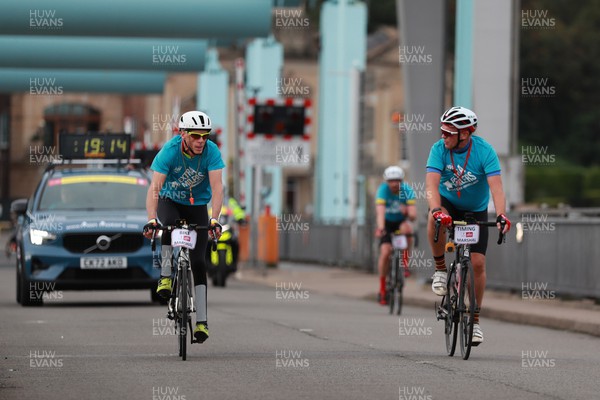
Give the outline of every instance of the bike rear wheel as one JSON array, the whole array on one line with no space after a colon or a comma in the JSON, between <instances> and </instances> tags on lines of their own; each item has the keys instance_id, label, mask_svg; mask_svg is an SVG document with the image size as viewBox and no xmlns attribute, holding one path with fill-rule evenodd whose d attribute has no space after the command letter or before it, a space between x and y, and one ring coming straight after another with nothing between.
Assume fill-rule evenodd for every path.
<instances>
[{"instance_id":1,"label":"bike rear wheel","mask_svg":"<svg viewBox=\"0 0 600 400\"><path fill-rule=\"evenodd\" d=\"M461 271L462 275L460 303L460 320L459 324L460 340L461 354L463 359L466 360L469 358L472 346L472 340L474 321L474 315L476 307L474 274L473 267L469 261L465 261Z\"/></svg>"},{"instance_id":2,"label":"bike rear wheel","mask_svg":"<svg viewBox=\"0 0 600 400\"><path fill-rule=\"evenodd\" d=\"M457 340L458 326L455 320L457 292L454 282L455 280L455 269L452 267L448 276L447 293L443 300L443 308L445 312L445 325L444 329L446 342L446 348L448 356L453 356L455 352Z\"/></svg>"}]
</instances>

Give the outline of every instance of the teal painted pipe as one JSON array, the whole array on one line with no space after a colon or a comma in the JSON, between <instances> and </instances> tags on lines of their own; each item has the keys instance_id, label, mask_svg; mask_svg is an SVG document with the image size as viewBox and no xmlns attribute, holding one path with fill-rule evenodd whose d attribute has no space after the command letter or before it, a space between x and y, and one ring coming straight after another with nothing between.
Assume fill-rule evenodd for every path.
<instances>
[{"instance_id":1,"label":"teal painted pipe","mask_svg":"<svg viewBox=\"0 0 600 400\"><path fill-rule=\"evenodd\" d=\"M230 155L228 151L228 111L229 89L229 73L221 67L218 53L216 49L209 49L207 55L206 69L199 74L197 82L197 94L196 103L198 109L207 113L210 117L212 121L212 129L216 132L220 128L219 136L221 155L228 167L223 170L222 181L228 183L227 175L230 165Z\"/></svg>"},{"instance_id":2,"label":"teal painted pipe","mask_svg":"<svg viewBox=\"0 0 600 400\"><path fill-rule=\"evenodd\" d=\"M366 67L367 10L365 3L346 0L328 1L323 3L320 16L321 46L319 61L319 132L327 132L318 136L319 155L316 159L315 203L315 217L321 221L335 223L350 219L353 211L350 209L351 189L348 183L348 175L354 168L352 164L354 158L349 141L352 115L351 100L351 72L354 67L363 72ZM364 213L359 209L356 214Z\"/></svg>"},{"instance_id":3,"label":"teal painted pipe","mask_svg":"<svg viewBox=\"0 0 600 400\"><path fill-rule=\"evenodd\" d=\"M0 68L0 93L6 93L25 92L31 95L50 95L59 96L65 93L78 92L145 94L162 93L166 76L165 72L125 71L97 71L63 70L16 69Z\"/></svg>"},{"instance_id":4,"label":"teal painted pipe","mask_svg":"<svg viewBox=\"0 0 600 400\"><path fill-rule=\"evenodd\" d=\"M456 29L454 93L454 105L458 105L472 109L473 85L473 41L474 19L474 4L473 0L457 0L456 15Z\"/></svg>"},{"instance_id":5,"label":"teal painted pipe","mask_svg":"<svg viewBox=\"0 0 600 400\"><path fill-rule=\"evenodd\" d=\"M187 39L180 40L148 38L113 38L21 36L0 36L0 67L12 68L67 69L110 69L133 70L174 71L180 72L187 71L201 71L204 66L207 41L199 39Z\"/></svg>"},{"instance_id":6,"label":"teal painted pipe","mask_svg":"<svg viewBox=\"0 0 600 400\"><path fill-rule=\"evenodd\" d=\"M30 0L26 1L0 1L0 34L9 35L95 36L185 38L215 38L266 37L271 29L271 16L272 0L129 0L94 0L90 1L72 0Z\"/></svg>"}]
</instances>

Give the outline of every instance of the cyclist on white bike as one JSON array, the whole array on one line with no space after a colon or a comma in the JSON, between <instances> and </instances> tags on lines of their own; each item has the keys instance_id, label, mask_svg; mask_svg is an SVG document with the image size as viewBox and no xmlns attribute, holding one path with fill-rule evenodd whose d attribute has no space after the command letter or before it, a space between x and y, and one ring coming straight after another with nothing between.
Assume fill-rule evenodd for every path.
<instances>
[{"instance_id":1,"label":"cyclist on white bike","mask_svg":"<svg viewBox=\"0 0 600 400\"><path fill-rule=\"evenodd\" d=\"M184 219L189 223L213 227L217 240L221 234L221 227L218 220L223 198L222 170L225 166L217 145L208 140L212 127L210 117L201 111L191 111L183 114L179 121L179 135L174 137L166 143L156 156L151 166L153 173L152 181L147 194L146 205L149 221L144 230L144 236L150 238L152 233L147 227L159 223L163 225L174 225L177 219ZM207 285L205 251L207 247L208 235L199 234L195 248L189 252L195 287L196 315L195 339L202 343L209 337L207 321ZM164 298L170 297L172 284L171 274L173 250L171 246L171 234L164 230L161 239L161 277L158 282L157 293ZM212 218L208 221L207 204L212 199ZM213 238L213 232L209 229L209 235Z\"/></svg>"},{"instance_id":2,"label":"cyclist on white bike","mask_svg":"<svg viewBox=\"0 0 600 400\"><path fill-rule=\"evenodd\" d=\"M376 196L376 221L377 225L375 236L380 239L380 253L378 264L380 282L379 301L381 305L387 305L386 294L386 278L389 271L390 257L392 252L391 235L395 231L399 230L401 234L412 234L413 230L409 221L415 221L417 213L415 203L415 194L411 187L407 184L403 182L405 175L403 169L397 166L389 166L384 172L383 177L386 182L382 183L378 189ZM409 248L412 240L409 236L408 240Z\"/></svg>"}]
</instances>

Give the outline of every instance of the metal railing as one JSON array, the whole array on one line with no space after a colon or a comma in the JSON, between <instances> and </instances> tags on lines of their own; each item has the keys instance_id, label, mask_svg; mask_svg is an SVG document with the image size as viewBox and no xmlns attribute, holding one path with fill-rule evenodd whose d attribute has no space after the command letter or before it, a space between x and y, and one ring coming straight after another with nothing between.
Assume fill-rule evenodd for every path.
<instances>
[{"instance_id":1,"label":"metal railing","mask_svg":"<svg viewBox=\"0 0 600 400\"><path fill-rule=\"evenodd\" d=\"M600 299L600 218L582 218L572 214L566 218L553 218L551 214L529 212L510 215L513 226L504 245L498 246L496 242L497 234L491 229L487 252L487 287L529 293L536 290L537 297L549 296L566 297L588 297ZM280 259L301 262L308 262L336 266L351 266L371 272L376 272L378 252L377 240L373 236L374 226L359 226L353 238L351 224L330 225L310 221L305 231L279 231ZM414 263L414 272L418 278L425 280L433 274L433 263L428 261L431 257L425 226L418 226L419 244L414 254L421 259ZM590 215L586 211L578 215Z\"/></svg>"}]
</instances>

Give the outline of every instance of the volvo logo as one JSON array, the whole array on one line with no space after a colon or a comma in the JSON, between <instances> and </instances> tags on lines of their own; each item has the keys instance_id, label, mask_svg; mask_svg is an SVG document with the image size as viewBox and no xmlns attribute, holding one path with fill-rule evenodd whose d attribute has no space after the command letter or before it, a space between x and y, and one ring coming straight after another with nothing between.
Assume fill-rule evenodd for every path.
<instances>
[{"instance_id":1,"label":"volvo logo","mask_svg":"<svg viewBox=\"0 0 600 400\"><path fill-rule=\"evenodd\" d=\"M97 246L99 250L106 251L110 246L111 242L111 238L105 235L102 235L97 238L96 243Z\"/></svg>"}]
</instances>

